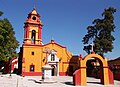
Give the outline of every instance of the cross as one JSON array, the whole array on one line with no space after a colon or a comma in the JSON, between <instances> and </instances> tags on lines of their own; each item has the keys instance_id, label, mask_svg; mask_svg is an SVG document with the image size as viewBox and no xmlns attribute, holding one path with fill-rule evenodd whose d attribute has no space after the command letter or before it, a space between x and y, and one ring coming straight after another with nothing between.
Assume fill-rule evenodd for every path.
<instances>
[{"instance_id":1,"label":"cross","mask_svg":"<svg viewBox=\"0 0 120 87\"><path fill-rule=\"evenodd\" d=\"M90 45L92 46L92 53L94 51L93 47L94 47L93 41Z\"/></svg>"}]
</instances>

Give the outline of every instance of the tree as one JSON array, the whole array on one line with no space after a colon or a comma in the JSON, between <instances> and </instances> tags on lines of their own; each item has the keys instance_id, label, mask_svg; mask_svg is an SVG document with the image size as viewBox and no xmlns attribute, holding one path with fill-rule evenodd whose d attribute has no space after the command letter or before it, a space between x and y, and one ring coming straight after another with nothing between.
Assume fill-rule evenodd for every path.
<instances>
[{"instance_id":1,"label":"tree","mask_svg":"<svg viewBox=\"0 0 120 87\"><path fill-rule=\"evenodd\" d=\"M16 52L16 48L19 46L19 42L17 41L15 35L14 37L15 33L14 30L11 24L7 18L3 18L5 19L0 19L0 61L5 60L9 57L10 58L11 58L17 54ZM2 16L3 12L0 11L0 16Z\"/></svg>"},{"instance_id":2,"label":"tree","mask_svg":"<svg viewBox=\"0 0 120 87\"><path fill-rule=\"evenodd\" d=\"M87 53L89 52L91 48L89 44L92 42L93 44L94 42L94 52L99 54L103 56L103 54L108 52L112 52L113 47L114 49L113 44L113 42L115 39L113 35L111 34L114 32L115 26L114 21L114 17L113 15L116 11L116 9L112 7L107 8L109 9L104 9L104 13L103 11L102 16L104 18L100 19L96 19L92 22L93 24L93 26L88 26L87 29L87 33L83 38L82 42L84 43L82 44L87 44L87 46L84 46L84 47L83 51L84 49Z\"/></svg>"}]
</instances>

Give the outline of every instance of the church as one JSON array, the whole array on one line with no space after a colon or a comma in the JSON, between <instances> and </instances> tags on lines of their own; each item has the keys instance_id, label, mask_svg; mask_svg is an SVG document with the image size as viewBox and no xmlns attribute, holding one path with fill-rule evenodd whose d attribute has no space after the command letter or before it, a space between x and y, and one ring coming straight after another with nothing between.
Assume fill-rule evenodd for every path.
<instances>
[{"instance_id":1,"label":"church","mask_svg":"<svg viewBox=\"0 0 120 87\"><path fill-rule=\"evenodd\" d=\"M27 20L24 23L24 37L22 47L20 49L18 61L18 71L20 75L25 76L42 76L42 66L44 66L47 62L52 68L51 72L52 76L60 76L73 75L74 71L77 71L75 70L79 69L79 60L80 60L79 56L76 56L72 54L72 53L68 51L66 47L61 45L54 41L54 39L53 39L49 42L45 44L43 44L42 39L42 29L43 25L40 18L40 14L38 12L37 14L36 8L32 8L34 9L28 14Z\"/></svg>"}]
</instances>

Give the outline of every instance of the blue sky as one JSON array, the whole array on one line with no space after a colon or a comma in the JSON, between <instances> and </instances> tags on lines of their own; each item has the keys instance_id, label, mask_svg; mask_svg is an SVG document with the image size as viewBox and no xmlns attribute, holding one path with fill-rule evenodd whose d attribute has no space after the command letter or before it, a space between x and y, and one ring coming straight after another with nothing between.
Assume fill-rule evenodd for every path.
<instances>
[{"instance_id":1,"label":"blue sky","mask_svg":"<svg viewBox=\"0 0 120 87\"><path fill-rule=\"evenodd\" d=\"M112 7L116 8L117 10L118 11L114 14L115 20L115 26L116 24L115 32L113 33L116 39L114 42L114 48L112 52L105 54L105 58L106 57L110 59L116 58L120 56L120 1L118 0L0 0L0 11L3 11L4 13L3 18L8 18L11 23L13 26L17 40L20 42L20 46L22 45L23 41L23 29L24 23L27 18L28 13L31 12L34 7L35 6L36 6L37 12L40 14L42 23L44 24L43 29L42 39L44 44L50 42L52 37L54 38L55 42L67 47L68 51L72 52L74 55L78 55L82 54L84 56L87 54L85 53L87 52L83 51L83 46L82 39L87 32L86 30L87 26L92 25L92 21L97 18L102 18L102 16L101 15L105 8ZM19 53L19 48L17 50Z\"/></svg>"}]
</instances>

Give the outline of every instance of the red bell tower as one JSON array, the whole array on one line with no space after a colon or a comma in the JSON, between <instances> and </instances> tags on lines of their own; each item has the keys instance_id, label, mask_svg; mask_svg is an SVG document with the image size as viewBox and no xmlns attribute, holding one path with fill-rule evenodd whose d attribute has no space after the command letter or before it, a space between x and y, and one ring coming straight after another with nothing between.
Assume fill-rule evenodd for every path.
<instances>
[{"instance_id":1,"label":"red bell tower","mask_svg":"<svg viewBox=\"0 0 120 87\"><path fill-rule=\"evenodd\" d=\"M35 7L28 15L27 19L24 24L25 24L24 27L24 46L25 44L34 45L42 45L42 27L43 25L40 19L40 16L37 12Z\"/></svg>"}]
</instances>

